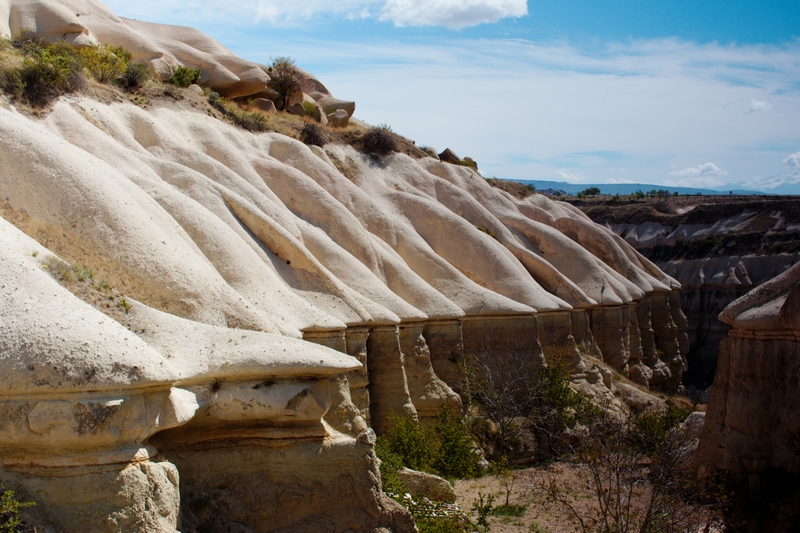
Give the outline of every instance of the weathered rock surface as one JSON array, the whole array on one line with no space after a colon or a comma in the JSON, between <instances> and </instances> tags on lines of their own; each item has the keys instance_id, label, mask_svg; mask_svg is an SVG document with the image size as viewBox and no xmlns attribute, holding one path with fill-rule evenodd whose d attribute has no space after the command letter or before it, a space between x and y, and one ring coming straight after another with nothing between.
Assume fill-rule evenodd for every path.
<instances>
[{"instance_id":1,"label":"weathered rock surface","mask_svg":"<svg viewBox=\"0 0 800 533\"><path fill-rule=\"evenodd\" d=\"M329 144L323 150L275 133L252 134L177 102L156 102L147 110L128 103L104 103L79 95L60 99L43 118L24 116L3 100L0 116L0 371L1 479L40 505L43 518L59 531L172 531L213 519L242 531L412 531L409 514L380 493L371 427L381 434L392 411L428 422L443 405L462 409L460 364L474 354L514 356L513 370L525 374L556 358L570 365L575 388L621 413L630 408L618 398L608 365L650 387L677 391L684 366L686 321L675 301L678 284L618 237L571 206L537 195L521 200L493 188L471 168L395 154L376 161L347 145ZM121 44L159 70L180 64L203 68L202 82L230 96L263 92L263 71L194 30L119 19L98 3L83 0L28 2L7 0L8 34L29 27L48 39L64 34L74 44ZM41 267L51 254L84 266L125 295L128 307L117 323L58 284ZM324 110L351 116L353 102L334 101L322 84L307 77L305 88ZM126 498L93 489L85 502L71 499L80 486L119 485Z\"/></svg>"}]
</instances>

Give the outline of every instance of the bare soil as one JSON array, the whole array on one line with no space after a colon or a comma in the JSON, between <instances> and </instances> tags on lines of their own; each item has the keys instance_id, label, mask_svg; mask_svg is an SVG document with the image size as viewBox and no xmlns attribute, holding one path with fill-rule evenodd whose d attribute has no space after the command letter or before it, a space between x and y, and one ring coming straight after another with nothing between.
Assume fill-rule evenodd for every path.
<instances>
[{"instance_id":1,"label":"bare soil","mask_svg":"<svg viewBox=\"0 0 800 533\"><path fill-rule=\"evenodd\" d=\"M566 486L576 487L571 493L576 507L585 510L587 515L593 503L593 495L587 491L582 491L580 480L574 467L565 463L554 464L524 469L516 470L517 478L513 486L508 504L527 506L521 517L503 516L492 516L490 520L492 533L578 533L578 529L556 510L551 508L546 504L544 494L536 487L545 475L555 476L558 481ZM470 512L474 520L476 514L470 511L474 503L478 501L480 496L495 495L494 506L506 504L506 489L498 476L488 475L480 478L455 481L455 489L458 503L463 510Z\"/></svg>"}]
</instances>

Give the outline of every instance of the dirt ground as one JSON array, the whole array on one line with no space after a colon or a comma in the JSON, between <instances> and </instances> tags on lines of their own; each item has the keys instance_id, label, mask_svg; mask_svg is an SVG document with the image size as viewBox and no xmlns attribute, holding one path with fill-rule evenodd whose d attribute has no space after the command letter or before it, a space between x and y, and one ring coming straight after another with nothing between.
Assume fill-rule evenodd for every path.
<instances>
[{"instance_id":1,"label":"dirt ground","mask_svg":"<svg viewBox=\"0 0 800 533\"><path fill-rule=\"evenodd\" d=\"M580 490L580 482L573 467L560 463L547 466L516 470L517 477L513 485L508 504L526 506L524 513L520 517L506 516L491 516L491 533L579 533L577 529L556 509L548 509L543 493L537 487L547 475L551 475L566 486L576 487L571 493L577 508L589 511L593 497L589 492ZM461 508L475 517L475 513L471 512L472 505L478 501L480 495L495 495L494 506L505 504L507 490L497 476L488 475L477 479L458 480L455 485L458 502Z\"/></svg>"},{"instance_id":2,"label":"dirt ground","mask_svg":"<svg viewBox=\"0 0 800 533\"><path fill-rule=\"evenodd\" d=\"M580 533L580 528L571 522L565 513L553 505L549 505L541 488L547 480L554 480L559 487L569 487L567 494L572 506L584 519L590 516L596 504L594 496L584 476L579 475L579 467L565 463L554 463L546 466L516 470L516 478L510 493L509 505L525 506L524 512L519 516L490 516L490 533ZM500 478L491 474L477 479L458 480L455 485L458 506L475 520L477 516L472 508L482 494L485 502L488 495L495 495L494 507L504 505L507 491ZM705 525L712 515L703 514L695 516L699 521L696 525L698 533L723 533L718 526Z\"/></svg>"}]
</instances>

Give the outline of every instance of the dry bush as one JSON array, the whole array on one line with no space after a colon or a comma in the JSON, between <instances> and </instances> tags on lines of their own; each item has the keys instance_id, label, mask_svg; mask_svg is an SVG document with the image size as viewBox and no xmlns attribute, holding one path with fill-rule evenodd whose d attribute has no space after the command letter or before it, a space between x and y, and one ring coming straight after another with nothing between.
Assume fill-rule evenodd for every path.
<instances>
[{"instance_id":1,"label":"dry bush","mask_svg":"<svg viewBox=\"0 0 800 533\"><path fill-rule=\"evenodd\" d=\"M652 413L624 421L616 420L608 416L590 426L587 433L574 448L574 453L566 462L572 466L577 477L574 485L565 485L560 477L552 471L544 474L538 485L549 506L562 514L582 533L677 533L700 531L702 527L720 527L717 509L708 502L706 485L696 479L696 465L691 459L696 440L687 430L675 424L675 412L669 410L662 413ZM576 492L594 495L589 501L574 497Z\"/></svg>"},{"instance_id":2,"label":"dry bush","mask_svg":"<svg viewBox=\"0 0 800 533\"><path fill-rule=\"evenodd\" d=\"M323 147L328 141L323 129L317 125L312 123L306 123L301 131L300 136L301 141L308 145Z\"/></svg>"},{"instance_id":3,"label":"dry bush","mask_svg":"<svg viewBox=\"0 0 800 533\"><path fill-rule=\"evenodd\" d=\"M147 66L143 63L135 62L129 62L127 65L125 70L119 79L119 82L122 87L130 91L133 91L143 86L150 78L150 73Z\"/></svg>"},{"instance_id":4,"label":"dry bush","mask_svg":"<svg viewBox=\"0 0 800 533\"><path fill-rule=\"evenodd\" d=\"M236 103L220 96L216 91L209 94L208 100L210 104L232 122L245 129L252 132L261 132L270 131L271 128L266 116L262 113L258 111L246 111L241 108Z\"/></svg>"},{"instance_id":5,"label":"dry bush","mask_svg":"<svg viewBox=\"0 0 800 533\"><path fill-rule=\"evenodd\" d=\"M398 144L395 136L389 127L382 126L372 128L361 136L360 142L362 151L369 154L384 156L394 152L398 151Z\"/></svg>"}]
</instances>

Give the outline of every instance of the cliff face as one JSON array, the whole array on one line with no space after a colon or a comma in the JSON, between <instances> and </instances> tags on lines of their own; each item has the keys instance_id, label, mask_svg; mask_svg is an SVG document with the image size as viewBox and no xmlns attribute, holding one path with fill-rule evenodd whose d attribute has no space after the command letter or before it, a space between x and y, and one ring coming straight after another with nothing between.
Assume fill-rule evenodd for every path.
<instances>
[{"instance_id":1,"label":"cliff face","mask_svg":"<svg viewBox=\"0 0 800 533\"><path fill-rule=\"evenodd\" d=\"M459 363L468 355L512 351L524 359L519 372L528 372L556 356L570 364L576 388L623 412L609 373L597 367L598 359L642 384L670 391L678 390L688 344L675 281L612 232L593 223L576 208L537 195L521 201L490 187L473 169L396 153L383 158L363 154L344 143L312 148L278 133L252 134L217 119L203 97L187 89L180 98L154 99L146 110L122 98L108 104L80 95L61 98L43 119L20 114L5 99L0 114L0 273L3 277L0 322L1 379L0 416L3 482L42 504L35 510L62 531L176 531L179 515L188 529L211 519L251 531L412 531L409 515L381 493L372 443L393 410L426 421L444 404L461 408ZM199 32L120 20L98 3L74 2L5 2L9 31L28 26L48 38L63 34L78 45L106 42L128 46L154 69L181 64L202 67L207 84L233 95L265 89L261 73ZM44 272L59 264L53 256L92 268L99 283L78 299ZM87 501L74 501L78 486L89 487ZM329 103L320 83L307 90ZM110 292L109 285L125 295L123 302Z\"/></svg>"},{"instance_id":2,"label":"cliff face","mask_svg":"<svg viewBox=\"0 0 800 533\"><path fill-rule=\"evenodd\" d=\"M701 451L714 468L735 472L759 472L771 467L783 468L792 472L800 472L800 450L797 439L800 428L800 392L797 385L800 374L800 265L797 265L729 305L719 317L732 328L720 349L720 359L702 436Z\"/></svg>"},{"instance_id":3,"label":"cliff face","mask_svg":"<svg viewBox=\"0 0 800 533\"><path fill-rule=\"evenodd\" d=\"M797 265L730 304L719 317L732 328L720 348L719 362L698 450L705 472L722 471L730 492L726 520L731 530L748 532L773 531L780 533L797 532L800 522L800 394L797 386L800 375L800 265Z\"/></svg>"},{"instance_id":4,"label":"cliff face","mask_svg":"<svg viewBox=\"0 0 800 533\"><path fill-rule=\"evenodd\" d=\"M704 389L711 385L715 373L720 343L726 336L731 327L716 318L726 306L752 289L782 273L800 261L798 246L800 242L800 201L789 198L736 198L676 197L631 204L583 206L584 211L595 221L605 225L650 260L681 283L680 304L688 320L687 333L689 344L687 357L688 365L683 381L687 386Z\"/></svg>"}]
</instances>

